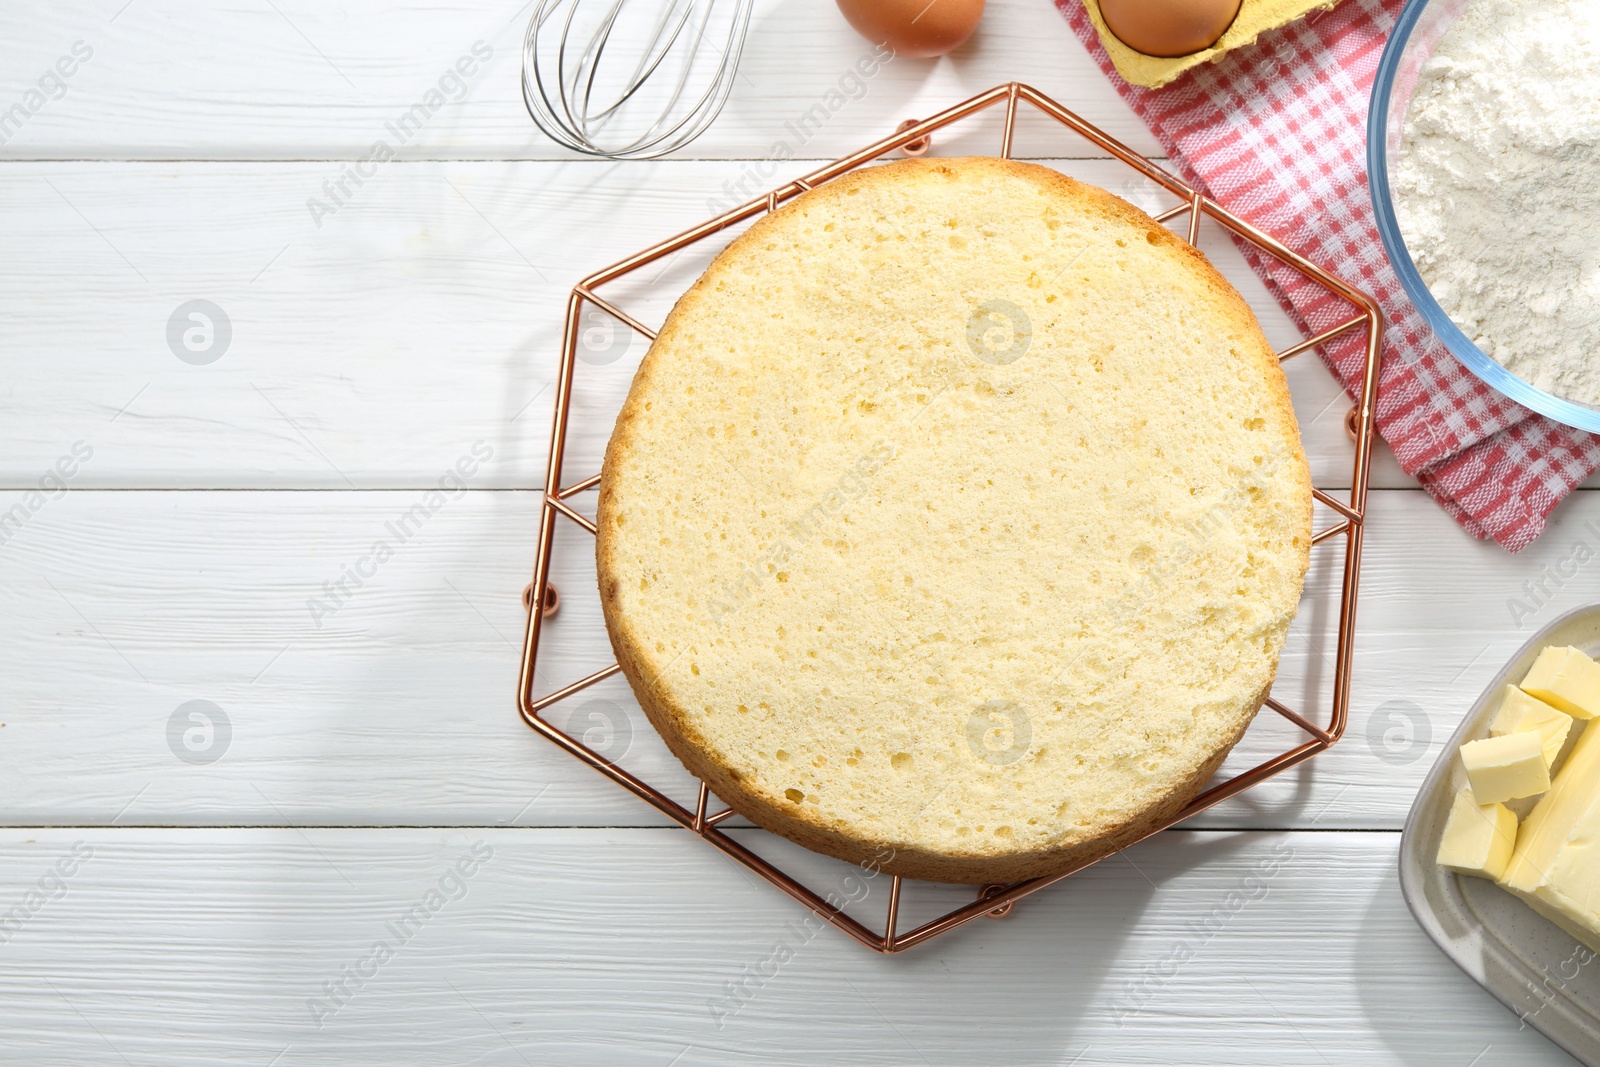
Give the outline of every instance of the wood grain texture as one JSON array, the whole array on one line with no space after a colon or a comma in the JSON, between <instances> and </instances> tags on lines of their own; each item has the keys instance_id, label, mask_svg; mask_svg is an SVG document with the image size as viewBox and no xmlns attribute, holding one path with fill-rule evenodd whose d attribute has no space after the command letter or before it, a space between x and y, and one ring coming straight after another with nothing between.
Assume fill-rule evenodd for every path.
<instances>
[{"instance_id":1,"label":"wood grain texture","mask_svg":"<svg viewBox=\"0 0 1600 1067\"><path fill-rule=\"evenodd\" d=\"M179 0L79 0L36 8L12 6L0 13L0 102L18 102L77 40L94 53L65 84L65 95L46 100L0 148L0 159L366 159L376 139L386 138L405 159L567 158L530 122L519 89L520 48L531 5L513 0L395 5L366 0L329 7L304 0L233 6L190 5ZM854 64L873 50L831 6L818 0L759 0L735 89L721 117L685 154L698 158L763 159L780 140L798 157L828 160L885 135L907 117L922 117L1006 80L1024 79L1142 152L1159 151L1150 133L1108 85L1064 20L1048 3L1014 0L991 1L978 34L953 56L942 60L895 59L862 83L849 81ZM460 90L447 83L444 103L404 142L387 131L479 42L493 53ZM828 108L829 120L813 133L788 128L819 103ZM618 39L644 30L643 17L624 21ZM1047 155L1062 151L1019 139L1019 149Z\"/></svg>"},{"instance_id":2,"label":"wood grain texture","mask_svg":"<svg viewBox=\"0 0 1600 1067\"><path fill-rule=\"evenodd\" d=\"M512 701L523 620L518 594L530 576L538 507L535 493L473 491L450 497L420 526L410 509L426 499L422 492L71 492L49 501L0 547L0 768L0 811L9 824L217 824L650 824L651 810L554 750L517 720ZM1361 602L1351 726L1343 743L1311 764L1203 818L1216 826L1398 828L1426 769L1480 688L1536 626L1592 596L1592 573L1560 574L1578 541L1600 548L1600 495L1581 492L1559 512L1551 532L1517 558L1469 539L1419 491L1381 491L1373 494ZM554 579L564 594L540 665L539 692L547 692L610 662L595 592L591 540L571 524L562 524ZM616 678L554 711L555 721L692 799L691 785L648 727L623 682ZM1293 706L1324 708L1331 661L1332 609L1319 599L1304 606L1291 632L1275 692ZM183 762L169 745L168 723L190 699L222 707L234 731L223 757L208 766ZM1229 765L1281 751L1299 735L1266 712ZM375 573L337 602L325 587L358 565ZM1333 575L1326 546L1317 550L1308 589L1320 595ZM378 540L392 542L394 556L377 566L369 554ZM1535 608L1523 584L1538 581L1553 595ZM0 515L27 498L0 493Z\"/></svg>"},{"instance_id":3,"label":"wood grain texture","mask_svg":"<svg viewBox=\"0 0 1600 1067\"><path fill-rule=\"evenodd\" d=\"M542 484L561 322L568 290L581 277L708 217L722 183L739 180L741 164L729 162L593 163L390 163L318 227L305 205L338 170L325 162L160 164L16 163L0 167L0 219L8 238L0 264L0 399L7 407L0 485L26 488L78 439L96 450L74 487L357 488L428 486L476 440L488 442L497 454L472 483L478 487L536 487ZM645 342L592 308L585 319L569 471L595 469ZM1315 479L1322 487L1349 485L1351 449L1342 424L1350 402L1314 355L1301 355L1286 365ZM654 327L719 246L697 248L607 288L606 295ZM183 304L211 300L231 324L231 339L209 365L184 363L169 342L169 323ZM1226 238L1209 226L1201 244L1242 291L1279 349L1300 339L1289 320ZM1056 160L1054 165L1157 211L1173 201L1112 160ZM1412 485L1382 450L1374 484ZM756 190L812 167L790 161Z\"/></svg>"},{"instance_id":4,"label":"wood grain texture","mask_svg":"<svg viewBox=\"0 0 1600 1067\"><path fill-rule=\"evenodd\" d=\"M1571 1061L1457 971L1417 930L1395 888L1395 834L1167 833L1022 903L1007 920L980 922L900 957L878 958L830 929L811 929L805 911L679 830L61 830L0 833L0 899L10 908L77 845L78 866L0 946L0 1002L8 1016L0 1063L332 1065L718 1063L987 1064L1397 1064L1557 1065ZM888 879L844 879L850 868L793 854L813 884L856 900L851 913L881 921ZM967 897L920 883L905 892L911 920ZM394 925L433 892L436 907L396 934ZM359 972L343 1005L328 996L325 984ZM450 872L476 848L481 859L460 879Z\"/></svg>"},{"instance_id":5,"label":"wood grain texture","mask_svg":"<svg viewBox=\"0 0 1600 1067\"><path fill-rule=\"evenodd\" d=\"M980 35L950 59L891 62L804 137L792 128L868 50L825 0L759 0L747 58L727 112L680 162L620 165L567 159L532 127L518 98L517 52L528 8L511 2L191 4L178 0L75 0L0 8L0 114L26 103L26 121L0 130L0 824L0 1059L3 1065L708 1064L728 1063L1544 1065L1570 1062L1452 968L1406 915L1395 885L1395 829L1463 708L1532 629L1594 594L1575 547L1600 548L1600 495L1577 493L1541 541L1515 558L1471 540L1416 489L1373 495L1350 732L1342 744L1301 771L1205 816L1206 832L1168 832L1019 907L902 958L880 959L827 930L811 936L801 910L537 738L516 719L511 695L539 498L542 481L559 313L572 282L701 218L734 187L765 188L1000 81L1024 78L1145 154L1160 150L1046 0L990 0ZM565 528L557 579L567 599L547 638L541 690L608 663L583 535ZM693 790L615 678L553 717L690 801ZM642 349L588 320L569 475L592 472ZM1287 368L1317 483L1347 485L1346 398L1312 356ZM494 855L320 1026L310 1007L430 892L479 840ZM1153 208L1111 162L1027 118L1017 148ZM182 363L166 336L178 305L198 298L222 306L234 333L220 360ZM1328 611L1306 610L1284 660L1281 688L1294 703L1327 680ZM479 40L493 53L461 92L402 142L387 131ZM655 323L699 269L686 255L616 295ZM308 204L383 138L399 153L317 222ZM1285 316L1226 245L1217 257L1280 344L1293 340ZM848 888L832 863L749 831L752 843L822 887ZM993 114L939 139L941 154L994 151ZM27 96L79 40L94 52L50 99ZM963 890L915 888L906 923L966 898ZM345 574L387 538L395 551L357 586ZM1413 486L1380 448L1374 485ZM1275 721L1248 753L1262 756L1295 735ZM879 917L887 888L877 881L854 908ZM66 877L50 874L79 841L91 854ZM210 739L183 708L215 704ZM444 481L444 503L421 520L413 508Z\"/></svg>"}]
</instances>

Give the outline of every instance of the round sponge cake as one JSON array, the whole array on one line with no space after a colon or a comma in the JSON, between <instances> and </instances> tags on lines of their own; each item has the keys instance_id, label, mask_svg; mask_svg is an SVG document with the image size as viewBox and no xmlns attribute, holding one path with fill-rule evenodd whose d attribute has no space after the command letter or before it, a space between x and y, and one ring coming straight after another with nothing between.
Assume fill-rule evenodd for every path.
<instances>
[{"instance_id":1,"label":"round sponge cake","mask_svg":"<svg viewBox=\"0 0 1600 1067\"><path fill-rule=\"evenodd\" d=\"M797 198L731 243L674 309L639 369L605 455L597 522L600 589L611 642L642 706L673 752L722 799L757 824L825 853L914 877L956 882L1007 881L1057 872L1110 853L1170 818L1205 784L1254 717L1270 687L1308 565L1311 485L1283 373L1246 303L1197 251L1123 200L1040 166L985 158L900 161L853 172Z\"/></svg>"}]
</instances>

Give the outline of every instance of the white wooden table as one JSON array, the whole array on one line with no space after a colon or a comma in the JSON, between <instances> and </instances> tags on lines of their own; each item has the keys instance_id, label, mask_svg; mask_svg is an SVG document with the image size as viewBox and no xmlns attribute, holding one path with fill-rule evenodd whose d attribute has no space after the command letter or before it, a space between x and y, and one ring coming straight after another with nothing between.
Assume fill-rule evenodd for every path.
<instances>
[{"instance_id":1,"label":"white wooden table","mask_svg":"<svg viewBox=\"0 0 1600 1067\"><path fill-rule=\"evenodd\" d=\"M619 164L565 157L533 130L519 102L517 49L528 8L517 3L97 0L41 5L13 1L0 15L0 269L0 513L19 515L0 535L0 1056L5 1064L220 1064L1183 1063L1558 1064L1567 1057L1456 972L1407 916L1393 871L1399 830L1416 786L1470 700L1535 626L1592 597L1594 574L1547 579L1580 541L1600 545L1600 493L1577 492L1538 544L1515 559L1460 532L1384 454L1373 482L1350 734L1314 764L983 922L900 957L877 957L830 930L811 935L799 908L535 737L514 715L513 692L564 292L579 276L691 223L754 166L773 170L765 188L996 82L1025 79L1143 151L1159 151L1045 0L992 0L980 36L953 59L891 62L780 165L761 162L867 49L824 0L762 1L734 97L714 129L676 160ZM1313 357L1289 368L1319 485L1347 486L1346 401ZM567 710L572 726L650 775L679 775L618 682ZM596 331L569 475L591 472L642 346L609 347ZM596 606L572 563L541 674L566 681L607 660ZM1304 704L1327 683L1327 613L1305 611L1285 657L1279 689ZM1018 151L1149 202L1113 163L1023 131ZM376 539L444 480L444 503L381 565L363 562ZM477 47L473 68L402 145L387 131ZM1226 249L1218 253L1278 341L1292 336L1283 314ZM190 300L221 308L229 335L180 337ZM398 151L330 204L330 188L382 138ZM1530 617L1509 604L1542 576L1550 596ZM993 150L982 128L941 142L940 152ZM365 573L331 611L316 601L355 566ZM693 269L670 264L654 289L682 289ZM826 883L839 869L785 852Z\"/></svg>"}]
</instances>

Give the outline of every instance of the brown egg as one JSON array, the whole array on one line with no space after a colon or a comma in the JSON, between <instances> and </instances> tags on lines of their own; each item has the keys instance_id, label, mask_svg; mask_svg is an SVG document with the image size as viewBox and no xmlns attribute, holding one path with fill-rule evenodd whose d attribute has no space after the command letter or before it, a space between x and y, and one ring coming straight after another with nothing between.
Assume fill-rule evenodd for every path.
<instances>
[{"instance_id":1,"label":"brown egg","mask_svg":"<svg viewBox=\"0 0 1600 1067\"><path fill-rule=\"evenodd\" d=\"M983 12L985 0L837 0L838 7L852 27L871 42L885 45L899 55L916 58L940 56L957 48L972 34Z\"/></svg>"},{"instance_id":2,"label":"brown egg","mask_svg":"<svg viewBox=\"0 0 1600 1067\"><path fill-rule=\"evenodd\" d=\"M1241 0L1099 0L1100 12L1111 33L1133 50L1154 57L1179 57L1203 50L1216 43L1233 22L1241 6Z\"/></svg>"}]
</instances>

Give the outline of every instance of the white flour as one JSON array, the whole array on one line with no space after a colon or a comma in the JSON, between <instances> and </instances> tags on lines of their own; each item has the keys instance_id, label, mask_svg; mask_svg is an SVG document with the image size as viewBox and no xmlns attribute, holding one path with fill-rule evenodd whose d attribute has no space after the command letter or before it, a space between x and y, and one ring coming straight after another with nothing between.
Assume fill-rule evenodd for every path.
<instances>
[{"instance_id":1,"label":"white flour","mask_svg":"<svg viewBox=\"0 0 1600 1067\"><path fill-rule=\"evenodd\" d=\"M1600 0L1474 0L1422 69L1404 128L1404 144L1391 178L1399 224L1417 268L1447 315L1493 359L1536 387L1574 401L1600 405Z\"/></svg>"}]
</instances>

